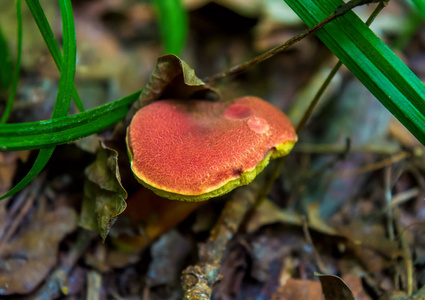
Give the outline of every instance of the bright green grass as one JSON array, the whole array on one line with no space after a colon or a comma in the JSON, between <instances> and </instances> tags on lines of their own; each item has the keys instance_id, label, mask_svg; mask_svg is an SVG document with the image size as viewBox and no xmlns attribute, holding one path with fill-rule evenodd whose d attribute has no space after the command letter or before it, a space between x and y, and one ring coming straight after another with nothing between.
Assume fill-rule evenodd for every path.
<instances>
[{"instance_id":1,"label":"bright green grass","mask_svg":"<svg viewBox=\"0 0 425 300\"><path fill-rule=\"evenodd\" d=\"M348 13L327 25L316 34L322 41L341 61L398 120L411 131L421 143L425 145L425 86L417 77L357 16L353 11ZM344 2L340 0L284 0L299 16L308 26L312 26L334 12Z\"/></svg>"}]
</instances>

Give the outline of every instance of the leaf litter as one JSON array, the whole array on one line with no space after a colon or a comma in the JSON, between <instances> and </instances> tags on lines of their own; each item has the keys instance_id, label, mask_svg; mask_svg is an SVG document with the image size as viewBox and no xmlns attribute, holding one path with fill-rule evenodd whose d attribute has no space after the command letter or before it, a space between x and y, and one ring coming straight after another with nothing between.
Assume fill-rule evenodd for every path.
<instances>
[{"instance_id":1,"label":"leaf litter","mask_svg":"<svg viewBox=\"0 0 425 300\"><path fill-rule=\"evenodd\" d=\"M423 299L425 292L425 240L423 228L425 213L424 148L381 108L376 100L343 68L339 73L337 81L307 126L268 198L251 212L226 248L213 292L213 299L382 299ZM228 197L211 201L198 207L155 199L142 190L129 173L121 125L98 136L102 143L96 154L70 145L62 147L61 153L51 162L35 196L28 190L0 205L0 239L11 231L1 251L0 288L2 295L54 298L83 299L88 296L134 299L182 299L183 291L179 285L181 270L199 260L196 245L204 245L209 232ZM83 99L114 99L147 85L138 105L170 97L219 99L217 89L224 99L251 94L263 97L285 111L303 111L307 91L317 89L317 79L335 60L317 39L311 38L286 52L212 88L205 86L188 64L204 77L255 56L259 50L277 44L303 29L303 24L273 19L270 9L273 1L250 1L252 9L233 1L190 1L191 38L182 59L171 56L161 57L153 73L156 58L162 55L153 10L147 8L141 20L135 12L140 10L139 4L125 0L117 4L100 1L74 3L76 19L81 62L77 77ZM52 63L38 64L43 45L40 38L33 57L23 64L26 70L38 69L24 74L22 91L18 96L14 121L27 120L19 108L24 107L26 111L50 111L48 95L56 93L53 82L57 77ZM424 59L423 28L417 27L404 48L405 59L420 77L425 77L419 63ZM1 188L6 190L23 167L18 153L1 160ZM391 44L403 39L408 29L401 26L395 30L383 21L378 27L384 39ZM398 10L383 10L384 18L408 18L413 13L396 1ZM100 233L100 237L84 236L82 229L76 229L76 212L80 213L79 224ZM39 82L43 92L34 99L34 82ZM63 178L60 189L52 184L54 178ZM387 159L401 153L408 153L397 161ZM62 282L54 289L45 288L52 282ZM321 264L327 275L316 276ZM59 157L69 161L65 169L59 169L63 164ZM90 34L100 36L101 48ZM55 13L49 9L49 16L55 17ZM15 230L9 231L15 219ZM245 24L239 28L231 24Z\"/></svg>"}]
</instances>

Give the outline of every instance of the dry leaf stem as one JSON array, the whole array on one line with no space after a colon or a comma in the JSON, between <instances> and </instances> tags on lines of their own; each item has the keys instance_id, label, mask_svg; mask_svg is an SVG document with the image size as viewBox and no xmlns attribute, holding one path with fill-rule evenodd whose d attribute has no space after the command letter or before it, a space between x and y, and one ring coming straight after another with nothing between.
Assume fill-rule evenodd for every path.
<instances>
[{"instance_id":1,"label":"dry leaf stem","mask_svg":"<svg viewBox=\"0 0 425 300\"><path fill-rule=\"evenodd\" d=\"M380 6L385 6L388 0L351 0L351 1L338 7L332 14L322 21L307 29L298 35L288 40L284 43L244 63L235 66L226 71L212 75L203 80L207 83L211 84L220 79L229 76L235 75L240 73L251 67L264 61L285 50L296 43L300 41L311 34L322 28L329 23L333 21L348 12L355 7L367 4L380 2Z\"/></svg>"}]
</instances>

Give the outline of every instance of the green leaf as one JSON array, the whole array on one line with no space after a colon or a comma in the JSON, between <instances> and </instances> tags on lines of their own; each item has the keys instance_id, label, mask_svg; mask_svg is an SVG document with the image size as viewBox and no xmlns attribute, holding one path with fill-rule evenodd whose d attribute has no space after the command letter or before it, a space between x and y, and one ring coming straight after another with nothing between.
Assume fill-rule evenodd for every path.
<instances>
[{"instance_id":1,"label":"green leaf","mask_svg":"<svg viewBox=\"0 0 425 300\"><path fill-rule=\"evenodd\" d=\"M183 48L185 43L188 29L187 14L182 4L182 0L153 0L158 13L159 23L164 44L166 54L172 54L179 55Z\"/></svg>"},{"instance_id":2,"label":"green leaf","mask_svg":"<svg viewBox=\"0 0 425 300\"><path fill-rule=\"evenodd\" d=\"M22 21L21 4L21 0L15 0L16 11L17 15L17 39L18 43L17 50L17 60L14 71L13 76L12 87L7 103L0 122L2 124L6 123L10 115L13 105L17 90L18 83L21 63L22 49Z\"/></svg>"},{"instance_id":3,"label":"green leaf","mask_svg":"<svg viewBox=\"0 0 425 300\"><path fill-rule=\"evenodd\" d=\"M425 0L412 0L413 3L416 8L416 11L420 14L422 18L425 18Z\"/></svg>"},{"instance_id":4,"label":"green leaf","mask_svg":"<svg viewBox=\"0 0 425 300\"><path fill-rule=\"evenodd\" d=\"M96 160L85 169L86 179L84 186L84 196L80 221L80 226L93 231L100 233L104 241L110 229L116 219L116 217L124 211L127 205L125 201L127 194L121 183L121 179L118 166L118 152L112 149L106 147L101 144L97 153Z\"/></svg>"},{"instance_id":5,"label":"green leaf","mask_svg":"<svg viewBox=\"0 0 425 300\"><path fill-rule=\"evenodd\" d=\"M48 48L57 66L59 71L61 71L63 63L63 58L51 28L46 17L42 8L38 0L25 0L28 6ZM80 97L74 84L72 92L72 97L74 100L75 104L80 112L85 110Z\"/></svg>"},{"instance_id":6,"label":"green leaf","mask_svg":"<svg viewBox=\"0 0 425 300\"><path fill-rule=\"evenodd\" d=\"M90 135L101 131L109 127L125 117L128 111L130 104L136 101L140 95L140 91L113 102L81 113L44 121L0 125L0 151L12 151L43 148L56 145L65 144Z\"/></svg>"},{"instance_id":7,"label":"green leaf","mask_svg":"<svg viewBox=\"0 0 425 300\"><path fill-rule=\"evenodd\" d=\"M71 4L70 0L60 0L59 2L62 20L63 36L64 62L60 77L57 97L52 116L52 118L56 118L66 116L70 105L71 95L74 84L76 57L76 52L75 29ZM47 163L51 156L55 148L53 147L40 150L40 151L33 166L26 176L11 190L0 198L0 200L13 195L22 189L38 175Z\"/></svg>"},{"instance_id":8,"label":"green leaf","mask_svg":"<svg viewBox=\"0 0 425 300\"><path fill-rule=\"evenodd\" d=\"M421 143L425 145L425 91L425 87L419 79L412 72L376 35L352 12L348 13L327 25L316 33L322 41L393 115L411 131ZM308 26L312 26L324 19L335 11L339 6L345 3L340 0L284 0L293 9Z\"/></svg>"}]
</instances>

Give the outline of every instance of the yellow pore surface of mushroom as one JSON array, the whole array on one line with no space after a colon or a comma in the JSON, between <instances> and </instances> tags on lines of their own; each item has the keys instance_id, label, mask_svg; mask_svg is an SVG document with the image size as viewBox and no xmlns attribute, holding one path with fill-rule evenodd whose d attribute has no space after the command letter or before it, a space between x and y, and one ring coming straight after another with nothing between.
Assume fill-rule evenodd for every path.
<instances>
[{"instance_id":1,"label":"yellow pore surface of mushroom","mask_svg":"<svg viewBox=\"0 0 425 300\"><path fill-rule=\"evenodd\" d=\"M144 107L137 112L127 130L127 144L132 170L139 182L159 195L170 199L190 201L201 201L225 194L239 186L248 184L261 172L271 159L287 155L297 140L295 130L289 119L278 109L267 102L256 97L245 97L226 102L220 102L177 100L160 100Z\"/></svg>"}]
</instances>

